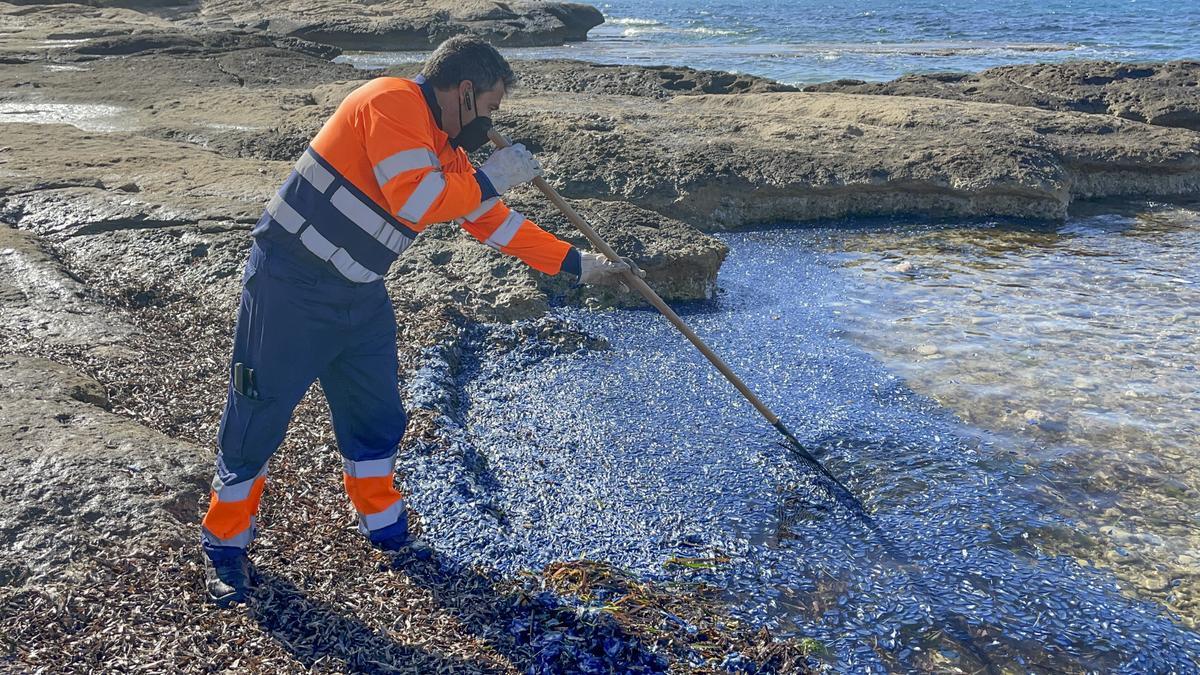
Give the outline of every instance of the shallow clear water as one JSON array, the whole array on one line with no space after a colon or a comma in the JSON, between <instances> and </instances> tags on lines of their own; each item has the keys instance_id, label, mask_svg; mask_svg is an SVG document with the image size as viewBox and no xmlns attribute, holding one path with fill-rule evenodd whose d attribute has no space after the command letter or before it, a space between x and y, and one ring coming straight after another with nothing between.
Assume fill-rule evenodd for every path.
<instances>
[{"instance_id":1,"label":"shallow clear water","mask_svg":"<svg viewBox=\"0 0 1200 675\"><path fill-rule=\"evenodd\" d=\"M1058 228L1006 226L880 226L786 229L724 235L731 247L716 301L682 308L687 319L863 500L889 537L922 568L923 589L777 443L776 434L662 318L651 312L559 310L559 315L611 340L612 350L563 355L532 340L498 349L495 334L477 336L463 363L464 395L456 440L471 470L457 473L443 462L416 461L404 467L432 540L450 556L512 572L580 556L612 562L652 578L701 578L725 587L738 612L758 623L819 639L831 648L837 671L932 668L956 664L961 647L931 637L948 616L964 616L996 659L1019 669L1120 672L1198 672L1200 636L1155 600L1188 607L1176 594L1196 591L1176 578L1196 578L1196 565L1180 558L1198 532L1195 465L1187 444L1195 413L1196 370L1187 368L1186 342L1196 340L1194 274L1199 229L1194 212L1176 209L1149 216L1083 215ZM1111 390L1105 354L1131 358L1138 373L1176 367L1175 377L1138 380L1139 397L1103 396L1095 402L1102 420L1144 416L1144 397L1160 402L1139 433L1115 439L1061 413L1063 388L1079 374L1097 379L1096 393ZM1022 424L990 415L993 383L971 384L970 373L1009 372L1004 397L1018 399ZM1141 552L1159 537L1174 567L1158 595L1133 583L1138 575L1157 576L1160 559ZM689 571L670 563L673 557L716 559L712 569ZM977 294L1000 323L984 330ZM934 387L954 360L954 386ZM1026 426L1024 410L1035 406L1045 414ZM1154 342L1157 350L1128 346L1131 340ZM1182 483L1159 499L1160 487L1172 481ZM1132 469L1106 479L1119 462ZM1183 328L1165 322L1184 312Z\"/></svg>"},{"instance_id":2,"label":"shallow clear water","mask_svg":"<svg viewBox=\"0 0 1200 675\"><path fill-rule=\"evenodd\" d=\"M616 0L596 4L606 14L606 23L589 32L589 42L549 48L507 50L510 55L521 58L563 57L613 63L685 65L762 75L790 83L807 83L842 78L888 80L910 72L953 71L971 72L999 65L1079 59L1150 60L1200 58L1200 3L1159 0L998 0L991 2L916 0L899 3L876 0L730 0L719 4L697 0ZM423 53L355 54L348 59L365 66L424 59Z\"/></svg>"},{"instance_id":3,"label":"shallow clear water","mask_svg":"<svg viewBox=\"0 0 1200 675\"><path fill-rule=\"evenodd\" d=\"M1095 540L1085 550L1064 543L1063 551L1104 561L1134 588L1170 605L1192 622L1200 619L1200 352L1200 212L1186 208L1146 205L1114 213L1108 207L1079 214L1063 226L890 227L812 231L802 245L821 252L845 274L844 296L835 307L850 335L921 393L929 395L965 421L1001 434L1019 446L1046 502L1079 523Z\"/></svg>"}]
</instances>

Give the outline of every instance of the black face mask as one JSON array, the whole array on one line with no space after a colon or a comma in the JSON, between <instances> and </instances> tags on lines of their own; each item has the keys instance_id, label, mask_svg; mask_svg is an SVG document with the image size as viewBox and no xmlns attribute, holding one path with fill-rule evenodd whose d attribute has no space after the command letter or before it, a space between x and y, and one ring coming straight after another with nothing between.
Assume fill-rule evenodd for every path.
<instances>
[{"instance_id":1,"label":"black face mask","mask_svg":"<svg viewBox=\"0 0 1200 675\"><path fill-rule=\"evenodd\" d=\"M489 141L488 132L492 127L492 120L488 117L477 115L471 123L462 126L463 113L462 102L460 99L459 104L460 133L449 141L453 148L461 148L470 153L475 151L482 147ZM468 97L474 92L468 91ZM473 97L469 100L473 102Z\"/></svg>"},{"instance_id":2,"label":"black face mask","mask_svg":"<svg viewBox=\"0 0 1200 675\"><path fill-rule=\"evenodd\" d=\"M489 117L478 116L460 130L459 134L450 140L450 144L456 148L461 148L470 153L479 149L489 142L488 133L494 125Z\"/></svg>"}]
</instances>

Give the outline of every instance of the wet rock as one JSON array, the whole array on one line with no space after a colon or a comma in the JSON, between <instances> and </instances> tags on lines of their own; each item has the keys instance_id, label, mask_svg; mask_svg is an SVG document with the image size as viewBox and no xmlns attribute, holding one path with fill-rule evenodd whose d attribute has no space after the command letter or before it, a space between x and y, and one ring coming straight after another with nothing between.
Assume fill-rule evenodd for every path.
<instances>
[{"instance_id":1,"label":"wet rock","mask_svg":"<svg viewBox=\"0 0 1200 675\"><path fill-rule=\"evenodd\" d=\"M109 404L104 387L94 379L48 359L20 357L12 355L1 355L0 360L0 371L6 371L6 394L11 397L29 400L49 400L64 401L71 399L106 409Z\"/></svg>"},{"instance_id":2,"label":"wet rock","mask_svg":"<svg viewBox=\"0 0 1200 675\"><path fill-rule=\"evenodd\" d=\"M130 57L96 59L71 52L53 57L74 62L52 67L41 61L18 64L0 70L0 102L35 112L75 106L55 118L47 112L41 116L47 121L66 121L88 129L89 106L108 106L90 115L107 117L93 128L113 127L153 137L211 147L231 156L252 156L262 159L295 159L321 122L307 122L300 134L288 134L288 116L294 110L319 107L313 89L323 84L369 77L351 66L328 62L325 53L308 49L297 40L229 33L203 33L192 35L177 32L152 35L159 47L151 49L142 44L128 49L146 49ZM16 86L22 82L36 83L36 89L26 91ZM135 38L112 38L112 43L125 44Z\"/></svg>"},{"instance_id":3,"label":"wet rock","mask_svg":"<svg viewBox=\"0 0 1200 675\"><path fill-rule=\"evenodd\" d=\"M1156 125L1185 128L1200 131L1200 94L1196 85L1200 72L1200 62L1188 61L1137 64L1103 61L1076 61L1058 64L1034 64L997 67L974 74L930 74L908 75L886 83L867 83L859 81L842 81L806 86L805 91L929 97L1024 106L1053 110L1105 114Z\"/></svg>"},{"instance_id":4,"label":"wet rock","mask_svg":"<svg viewBox=\"0 0 1200 675\"><path fill-rule=\"evenodd\" d=\"M0 217L6 223L47 235L70 237L121 229L147 229L159 226L218 221L252 224L261 216L263 206L290 169L290 164L274 164L225 158L189 144L156 141L135 136L84 132L73 127L17 124L4 125L5 144L10 148L4 159L5 176L0 177ZM106 188L127 183L132 179L140 188L133 194ZM48 129L52 129L57 143L44 143Z\"/></svg>"},{"instance_id":5,"label":"wet rock","mask_svg":"<svg viewBox=\"0 0 1200 675\"><path fill-rule=\"evenodd\" d=\"M415 2L342 3L319 0L285 3L273 2L263 3L240 0L202 0L195 18L207 24L222 23L250 27L356 50L414 50L429 49L449 37L460 34L473 34L505 47L553 45L586 39L587 31L603 22L603 15L594 7L582 3L518 1L505 3L470 0L454 2L447 0L422 0Z\"/></svg>"},{"instance_id":6,"label":"wet rock","mask_svg":"<svg viewBox=\"0 0 1200 675\"><path fill-rule=\"evenodd\" d=\"M936 355L940 353L940 349L936 345L928 344L921 344L916 349L917 353L923 356L927 356L927 357Z\"/></svg>"},{"instance_id":7,"label":"wet rock","mask_svg":"<svg viewBox=\"0 0 1200 675\"><path fill-rule=\"evenodd\" d=\"M79 398L81 392L96 393L96 383L64 366L42 359L5 356L0 357L0 437L5 438L0 450L0 568L6 571L0 582L10 586L47 577L68 580L87 573L96 559L114 561L136 548L187 544L194 536L210 460L201 450L109 413Z\"/></svg>"},{"instance_id":8,"label":"wet rock","mask_svg":"<svg viewBox=\"0 0 1200 675\"><path fill-rule=\"evenodd\" d=\"M1029 409L1024 412L1023 416L1026 422L1030 424L1039 424L1049 419L1048 414L1042 411L1034 409Z\"/></svg>"},{"instance_id":9,"label":"wet rock","mask_svg":"<svg viewBox=\"0 0 1200 675\"><path fill-rule=\"evenodd\" d=\"M1095 391L1098 387L1097 383L1093 380L1082 376L1079 376L1073 379L1072 386L1081 391Z\"/></svg>"},{"instance_id":10,"label":"wet rock","mask_svg":"<svg viewBox=\"0 0 1200 675\"><path fill-rule=\"evenodd\" d=\"M30 234L0 224L0 349L7 350L27 348L32 345L69 345L94 350L109 347L119 349L124 341L137 331L117 313L89 299L86 288ZM102 395L87 387L81 387L82 399L103 399Z\"/></svg>"},{"instance_id":11,"label":"wet rock","mask_svg":"<svg viewBox=\"0 0 1200 675\"><path fill-rule=\"evenodd\" d=\"M1053 416L1049 413L1038 409L1027 409L1022 416L1025 424L1035 427L1043 431L1052 432L1062 432L1066 430L1066 421L1058 416Z\"/></svg>"}]
</instances>

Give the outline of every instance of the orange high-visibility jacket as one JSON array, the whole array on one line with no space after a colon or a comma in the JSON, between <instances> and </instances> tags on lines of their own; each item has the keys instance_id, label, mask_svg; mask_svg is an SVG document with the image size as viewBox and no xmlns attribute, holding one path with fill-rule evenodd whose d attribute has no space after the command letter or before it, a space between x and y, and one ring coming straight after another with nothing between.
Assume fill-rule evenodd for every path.
<instances>
[{"instance_id":1,"label":"orange high-visibility jacket","mask_svg":"<svg viewBox=\"0 0 1200 675\"><path fill-rule=\"evenodd\" d=\"M343 101L308 147L278 193L272 198L253 235L300 245L352 282L365 283L380 280L394 261L430 223L453 221L482 242L504 253L518 257L532 267L547 274L558 274L569 257L567 270L578 272L578 251L501 202L484 175L477 175L464 150L452 146L440 128L420 83L404 79L381 76L356 89Z\"/></svg>"}]
</instances>

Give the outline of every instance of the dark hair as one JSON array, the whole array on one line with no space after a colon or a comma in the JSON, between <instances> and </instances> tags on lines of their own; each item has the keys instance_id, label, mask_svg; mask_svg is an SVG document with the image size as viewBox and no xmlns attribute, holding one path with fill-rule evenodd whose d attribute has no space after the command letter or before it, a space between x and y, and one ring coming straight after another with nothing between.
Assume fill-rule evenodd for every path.
<instances>
[{"instance_id":1,"label":"dark hair","mask_svg":"<svg viewBox=\"0 0 1200 675\"><path fill-rule=\"evenodd\" d=\"M470 81L478 94L491 89L502 80L506 89L513 88L516 78L510 66L496 48L477 37L460 35L448 39L441 43L425 63L421 73L427 82L440 89L456 87L464 80Z\"/></svg>"}]
</instances>

